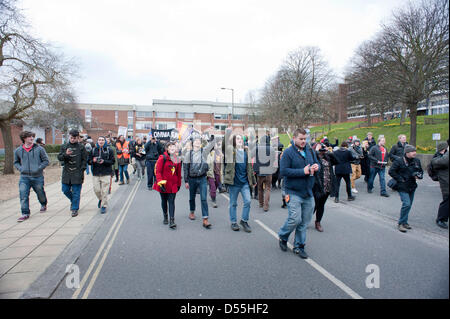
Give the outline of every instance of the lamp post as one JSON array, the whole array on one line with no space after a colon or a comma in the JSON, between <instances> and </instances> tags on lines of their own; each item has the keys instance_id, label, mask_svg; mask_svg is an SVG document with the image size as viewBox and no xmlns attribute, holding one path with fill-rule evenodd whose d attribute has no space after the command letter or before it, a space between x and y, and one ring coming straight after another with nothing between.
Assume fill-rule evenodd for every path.
<instances>
[{"instance_id":1,"label":"lamp post","mask_svg":"<svg viewBox=\"0 0 450 319\"><path fill-rule=\"evenodd\" d=\"M223 87L220 89L225 90L231 90L232 94L232 114L231 123L232 123L231 125L233 126L234 109L234 89L232 88L225 88Z\"/></svg>"}]
</instances>

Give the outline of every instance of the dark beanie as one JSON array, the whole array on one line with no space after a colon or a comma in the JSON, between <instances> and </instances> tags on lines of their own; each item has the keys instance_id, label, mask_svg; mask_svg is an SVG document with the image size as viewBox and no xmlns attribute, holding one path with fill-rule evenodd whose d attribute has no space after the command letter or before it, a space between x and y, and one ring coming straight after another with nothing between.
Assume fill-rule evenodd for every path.
<instances>
[{"instance_id":1,"label":"dark beanie","mask_svg":"<svg viewBox=\"0 0 450 319\"><path fill-rule=\"evenodd\" d=\"M407 154L407 153L416 151L416 149L413 145L409 145L409 144L405 146L404 149L404 153Z\"/></svg>"},{"instance_id":2,"label":"dark beanie","mask_svg":"<svg viewBox=\"0 0 450 319\"><path fill-rule=\"evenodd\" d=\"M439 142L437 146L437 151L440 152L448 147L448 146L447 142L443 141L444 142Z\"/></svg>"}]
</instances>

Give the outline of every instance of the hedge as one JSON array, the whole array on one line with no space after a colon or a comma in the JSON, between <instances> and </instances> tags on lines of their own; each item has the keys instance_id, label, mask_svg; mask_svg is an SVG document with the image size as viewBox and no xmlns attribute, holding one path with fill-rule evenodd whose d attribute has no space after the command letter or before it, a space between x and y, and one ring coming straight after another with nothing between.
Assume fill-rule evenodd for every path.
<instances>
[{"instance_id":1,"label":"hedge","mask_svg":"<svg viewBox=\"0 0 450 319\"><path fill-rule=\"evenodd\" d=\"M46 144L44 147L47 153L58 153L60 152L61 144Z\"/></svg>"}]
</instances>

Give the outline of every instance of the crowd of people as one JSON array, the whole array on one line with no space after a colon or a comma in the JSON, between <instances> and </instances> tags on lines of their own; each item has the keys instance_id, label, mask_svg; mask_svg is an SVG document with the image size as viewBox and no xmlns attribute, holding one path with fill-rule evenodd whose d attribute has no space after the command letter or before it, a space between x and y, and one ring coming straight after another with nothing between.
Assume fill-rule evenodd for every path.
<instances>
[{"instance_id":1,"label":"crowd of people","mask_svg":"<svg viewBox=\"0 0 450 319\"><path fill-rule=\"evenodd\" d=\"M85 175L92 174L95 193L98 199L98 207L102 214L106 213L113 179L121 185L130 184L129 164L133 167L132 175L137 174L137 180L143 180L147 169L147 188L160 193L163 223L176 230L175 215L175 203L176 195L182 186L189 190L189 219L196 220L196 196L200 195L202 224L207 230L212 228L209 218L208 193L213 207L218 207L216 194L225 192L229 194L229 218L232 231L252 232L249 221L252 198L258 199L259 207L268 212L270 208L271 192L272 188L281 188L281 208L288 208L288 217L278 232L280 248L286 252L289 235L295 230L294 252L304 259L308 256L305 250L307 227L315 213L315 230L323 232L322 220L328 198L332 196L337 204L340 200L340 183L344 180L348 201L354 201L359 191L354 181L364 176L367 193L373 193L375 179L378 174L380 196L389 197L386 182L386 169L390 161L388 186L398 192L402 203L397 228L402 232L409 230L408 218L413 202L418 179L423 179L422 165L416 155L416 148L408 143L405 135L398 136L398 142L388 151L384 137L380 136L375 140L370 131L363 141L352 137L339 144L338 140L333 144L325 137L319 141L307 142L308 136L304 129L297 129L293 134L290 145L284 148L279 139L268 134L255 139L255 144L242 134L227 134L222 138L212 136L206 141L199 136L193 137L183 145L178 141L160 142L152 136L127 140L122 134L119 138L99 136L95 144L90 137L81 137L77 130L69 131L69 141L61 146L58 158L62 166L62 192L70 200L72 217L78 216L81 190ZM35 134L25 130L20 135L23 144L14 151L15 166L21 173L19 184L22 215L17 221L22 222L30 217L29 196L31 187L36 193L43 213L47 210L43 171L50 163L43 146L34 142ZM443 198L440 204L436 222L439 227L448 228L448 153L448 141L440 143L430 165L430 172L440 184ZM244 201L241 216L238 224L237 201L240 193Z\"/></svg>"}]
</instances>

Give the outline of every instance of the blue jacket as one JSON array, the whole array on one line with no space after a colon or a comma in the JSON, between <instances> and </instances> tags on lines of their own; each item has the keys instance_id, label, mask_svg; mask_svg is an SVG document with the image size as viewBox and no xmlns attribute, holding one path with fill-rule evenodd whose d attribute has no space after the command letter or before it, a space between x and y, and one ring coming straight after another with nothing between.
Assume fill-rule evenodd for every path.
<instances>
[{"instance_id":1,"label":"blue jacket","mask_svg":"<svg viewBox=\"0 0 450 319\"><path fill-rule=\"evenodd\" d=\"M313 196L314 176L305 175L303 168L309 164L311 165L316 164L320 165L315 153L307 143L305 148L306 158L301 155L297 146L291 140L291 146L285 150L282 156L280 166L280 174L285 177L284 181L285 181L286 194L293 194L305 198Z\"/></svg>"}]
</instances>

